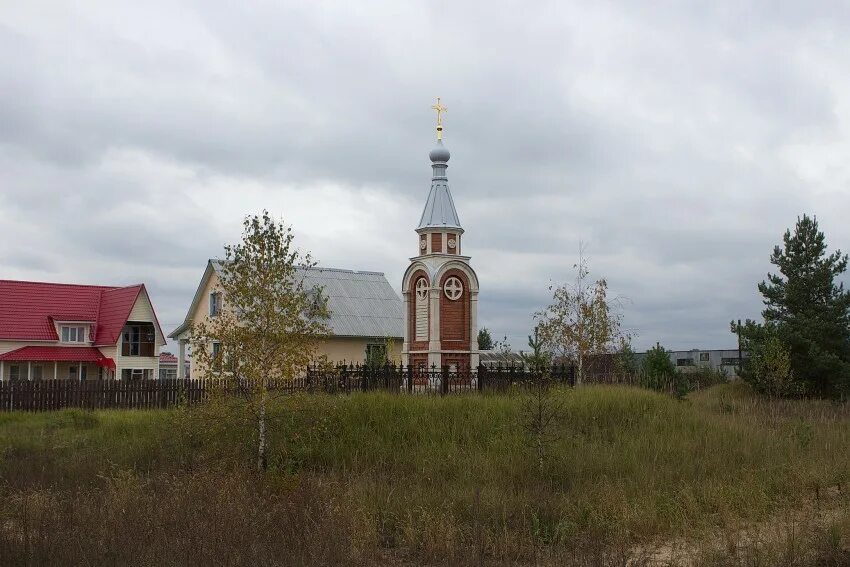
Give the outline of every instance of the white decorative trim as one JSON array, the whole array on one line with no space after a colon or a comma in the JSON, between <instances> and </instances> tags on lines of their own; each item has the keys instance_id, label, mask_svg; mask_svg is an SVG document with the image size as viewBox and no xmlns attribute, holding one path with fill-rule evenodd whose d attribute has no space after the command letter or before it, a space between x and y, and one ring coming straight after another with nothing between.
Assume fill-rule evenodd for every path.
<instances>
[{"instance_id":1,"label":"white decorative trim","mask_svg":"<svg viewBox=\"0 0 850 567\"><path fill-rule=\"evenodd\" d=\"M443 275L448 271L452 269L457 269L463 272L469 280L470 292L478 292L478 281L476 273L469 264L463 261L463 257L459 257L457 258L453 258L440 266L431 281L441 281Z\"/></svg>"},{"instance_id":2,"label":"white decorative trim","mask_svg":"<svg viewBox=\"0 0 850 567\"><path fill-rule=\"evenodd\" d=\"M446 281L444 285L444 293L447 298L452 301L457 301L462 297L463 291L463 285L459 278L455 276L450 276Z\"/></svg>"},{"instance_id":3,"label":"white decorative trim","mask_svg":"<svg viewBox=\"0 0 850 567\"><path fill-rule=\"evenodd\" d=\"M402 284L402 292L405 293L409 292L414 293L411 288L413 283L411 280L415 272L420 269L425 273L430 282L433 280L432 275L432 271L427 264L419 259L413 259L411 264L409 265L404 274Z\"/></svg>"},{"instance_id":4,"label":"white decorative trim","mask_svg":"<svg viewBox=\"0 0 850 567\"><path fill-rule=\"evenodd\" d=\"M427 278L421 276L416 282L414 296L414 329L416 341L423 341L428 339L428 315L429 307L428 303L429 287Z\"/></svg>"}]
</instances>

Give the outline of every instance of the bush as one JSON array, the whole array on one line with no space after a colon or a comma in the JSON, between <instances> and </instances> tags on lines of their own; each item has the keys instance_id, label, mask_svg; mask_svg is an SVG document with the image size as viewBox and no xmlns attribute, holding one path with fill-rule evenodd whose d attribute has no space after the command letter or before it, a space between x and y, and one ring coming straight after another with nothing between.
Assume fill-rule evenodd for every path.
<instances>
[{"instance_id":1,"label":"bush","mask_svg":"<svg viewBox=\"0 0 850 567\"><path fill-rule=\"evenodd\" d=\"M676 376L676 369L669 357L669 353L659 344L647 351L643 363L642 386L651 389L659 391L667 390L671 382Z\"/></svg>"},{"instance_id":2,"label":"bush","mask_svg":"<svg viewBox=\"0 0 850 567\"><path fill-rule=\"evenodd\" d=\"M804 393L803 384L795 379L792 367L790 350L776 334L770 334L761 342L753 342L750 356L744 368L742 379L751 385L757 392L774 397L795 397Z\"/></svg>"}]
</instances>

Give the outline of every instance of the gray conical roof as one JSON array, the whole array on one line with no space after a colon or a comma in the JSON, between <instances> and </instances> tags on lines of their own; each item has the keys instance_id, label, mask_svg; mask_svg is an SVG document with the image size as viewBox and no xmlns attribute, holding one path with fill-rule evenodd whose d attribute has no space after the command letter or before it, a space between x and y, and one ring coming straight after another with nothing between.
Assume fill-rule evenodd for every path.
<instances>
[{"instance_id":1,"label":"gray conical roof","mask_svg":"<svg viewBox=\"0 0 850 567\"><path fill-rule=\"evenodd\" d=\"M449 151L442 146L442 141L438 141L438 145L428 154L432 161L432 167L433 171L431 189L419 224L418 229L429 228L452 228L461 229L460 223L449 188L446 175L447 162L450 157Z\"/></svg>"}]
</instances>

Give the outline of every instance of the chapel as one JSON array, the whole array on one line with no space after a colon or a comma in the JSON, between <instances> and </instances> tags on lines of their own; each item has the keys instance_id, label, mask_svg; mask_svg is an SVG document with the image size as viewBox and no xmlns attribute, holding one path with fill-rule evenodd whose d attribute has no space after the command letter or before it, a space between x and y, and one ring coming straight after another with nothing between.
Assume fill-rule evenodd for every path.
<instances>
[{"instance_id":1,"label":"chapel","mask_svg":"<svg viewBox=\"0 0 850 567\"><path fill-rule=\"evenodd\" d=\"M462 238L464 233L449 188L446 172L451 153L443 144L443 114L446 110L438 98L433 108L437 112L436 145L429 153L432 170L431 186L420 221L416 229L416 255L412 257L403 278L402 287L405 317L402 363L419 369L449 367L450 371L476 369L479 362L477 335L478 278L470 263L470 256L463 255Z\"/></svg>"}]
</instances>

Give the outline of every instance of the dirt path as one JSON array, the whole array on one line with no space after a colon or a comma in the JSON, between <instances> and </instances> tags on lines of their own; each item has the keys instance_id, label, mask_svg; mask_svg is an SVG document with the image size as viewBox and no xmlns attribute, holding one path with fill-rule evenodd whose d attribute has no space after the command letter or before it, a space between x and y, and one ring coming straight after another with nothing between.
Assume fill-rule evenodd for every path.
<instances>
[{"instance_id":1,"label":"dirt path","mask_svg":"<svg viewBox=\"0 0 850 567\"><path fill-rule=\"evenodd\" d=\"M846 540L850 534L850 504L835 493L826 501L810 501L795 509L783 511L770 519L751 524L718 529L699 539L676 538L653 546L641 546L633 549L632 557L638 558L635 564L657 567L664 566L691 567L705 564L736 565L773 565L779 560L784 565L808 565L825 559L824 565L850 565L850 543Z\"/></svg>"}]
</instances>

